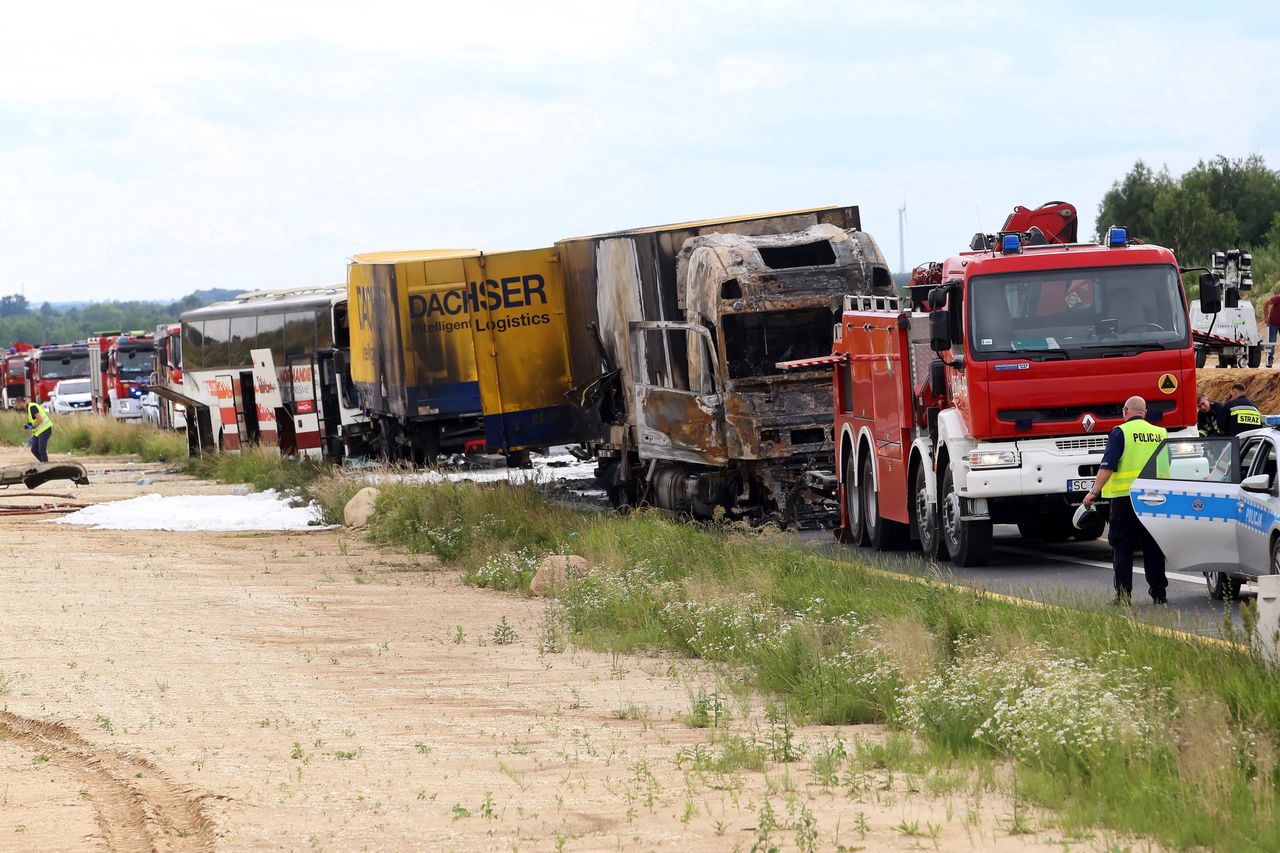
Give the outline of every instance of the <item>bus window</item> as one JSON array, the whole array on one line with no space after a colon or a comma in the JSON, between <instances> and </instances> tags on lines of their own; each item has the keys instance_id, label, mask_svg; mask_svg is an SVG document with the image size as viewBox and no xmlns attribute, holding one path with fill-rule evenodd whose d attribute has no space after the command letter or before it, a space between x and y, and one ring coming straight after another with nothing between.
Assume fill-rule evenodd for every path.
<instances>
[{"instance_id":1,"label":"bus window","mask_svg":"<svg viewBox=\"0 0 1280 853\"><path fill-rule=\"evenodd\" d=\"M250 351L254 347L257 333L257 317L253 316L232 318L230 322L230 348L229 365L234 367L250 365L252 361Z\"/></svg>"},{"instance_id":2,"label":"bus window","mask_svg":"<svg viewBox=\"0 0 1280 853\"><path fill-rule=\"evenodd\" d=\"M286 315L285 334L285 347L286 355L310 354L315 351L315 334L316 316L313 311L303 313L290 313Z\"/></svg>"},{"instance_id":3,"label":"bus window","mask_svg":"<svg viewBox=\"0 0 1280 853\"><path fill-rule=\"evenodd\" d=\"M204 343L201 360L205 369L221 369L230 366L229 358L230 319L207 319L204 324Z\"/></svg>"},{"instance_id":4,"label":"bus window","mask_svg":"<svg viewBox=\"0 0 1280 853\"><path fill-rule=\"evenodd\" d=\"M204 336L203 332L204 324L203 320L182 324L182 337L185 341L185 349L190 362L189 369L199 369L203 367L202 353Z\"/></svg>"},{"instance_id":5,"label":"bus window","mask_svg":"<svg viewBox=\"0 0 1280 853\"><path fill-rule=\"evenodd\" d=\"M284 366L284 324L285 318L283 314L269 314L258 317L258 333L256 347L270 349L277 367Z\"/></svg>"}]
</instances>

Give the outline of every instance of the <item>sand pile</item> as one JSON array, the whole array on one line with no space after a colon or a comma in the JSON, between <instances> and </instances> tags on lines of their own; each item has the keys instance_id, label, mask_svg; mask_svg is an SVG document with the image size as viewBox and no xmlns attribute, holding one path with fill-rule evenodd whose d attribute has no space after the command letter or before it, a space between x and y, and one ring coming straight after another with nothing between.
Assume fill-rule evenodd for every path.
<instances>
[{"instance_id":1,"label":"sand pile","mask_svg":"<svg viewBox=\"0 0 1280 853\"><path fill-rule=\"evenodd\" d=\"M1280 369L1220 368L1197 370L1197 389L1199 393L1207 394L1211 400L1224 401L1231 397L1230 387L1238 381L1245 386L1247 395L1265 414L1280 414Z\"/></svg>"}]
</instances>

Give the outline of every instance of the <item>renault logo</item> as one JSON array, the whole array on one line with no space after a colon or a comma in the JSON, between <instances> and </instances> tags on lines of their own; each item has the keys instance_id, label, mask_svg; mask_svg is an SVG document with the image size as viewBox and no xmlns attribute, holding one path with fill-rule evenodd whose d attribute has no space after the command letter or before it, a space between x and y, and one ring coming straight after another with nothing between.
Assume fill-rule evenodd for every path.
<instances>
[{"instance_id":1,"label":"renault logo","mask_svg":"<svg viewBox=\"0 0 1280 853\"><path fill-rule=\"evenodd\" d=\"M1083 430L1087 433L1092 431L1096 424L1096 420L1092 414L1085 414L1082 419L1081 423Z\"/></svg>"}]
</instances>

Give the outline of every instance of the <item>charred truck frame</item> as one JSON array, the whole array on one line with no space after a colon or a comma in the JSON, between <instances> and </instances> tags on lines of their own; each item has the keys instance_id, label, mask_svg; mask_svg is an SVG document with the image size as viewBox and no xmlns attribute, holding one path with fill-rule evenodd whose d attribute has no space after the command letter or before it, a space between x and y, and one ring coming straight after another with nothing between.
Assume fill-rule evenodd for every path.
<instances>
[{"instance_id":1,"label":"charred truck frame","mask_svg":"<svg viewBox=\"0 0 1280 853\"><path fill-rule=\"evenodd\" d=\"M784 372L775 366L778 361L828 355L831 331L847 294L892 295L890 271L874 238L861 230L858 209L852 205L674 225L564 240L556 244L565 279L572 374L580 381L572 393L583 420L580 430L585 447L599 458L598 474L615 505L649 504L706 519L718 515L765 517L788 523L823 522L837 510L837 504L807 488L810 472L831 468L834 460L832 387L826 370Z\"/></svg>"}]
</instances>

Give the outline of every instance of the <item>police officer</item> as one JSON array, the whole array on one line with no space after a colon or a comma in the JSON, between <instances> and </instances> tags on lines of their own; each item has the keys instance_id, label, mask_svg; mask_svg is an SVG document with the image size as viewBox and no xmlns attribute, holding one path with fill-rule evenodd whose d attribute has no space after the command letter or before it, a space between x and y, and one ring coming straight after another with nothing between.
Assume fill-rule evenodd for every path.
<instances>
[{"instance_id":1,"label":"police officer","mask_svg":"<svg viewBox=\"0 0 1280 853\"><path fill-rule=\"evenodd\" d=\"M1229 436L1235 436L1246 431L1263 427L1262 413L1245 394L1245 387L1239 382L1231 387L1232 398L1222 405L1219 420L1222 433Z\"/></svg>"},{"instance_id":2,"label":"police officer","mask_svg":"<svg viewBox=\"0 0 1280 853\"><path fill-rule=\"evenodd\" d=\"M1197 400L1197 425L1200 436L1208 436L1221 435L1221 428L1220 424L1221 414L1223 408L1222 404L1211 401L1206 394L1199 394Z\"/></svg>"},{"instance_id":3,"label":"police officer","mask_svg":"<svg viewBox=\"0 0 1280 853\"><path fill-rule=\"evenodd\" d=\"M32 436L28 442L32 452L39 462L48 463L47 447L54 426L45 408L35 401L28 401L23 397L19 397L16 401L18 407L25 409L27 416L26 429L32 430Z\"/></svg>"},{"instance_id":4,"label":"police officer","mask_svg":"<svg viewBox=\"0 0 1280 853\"><path fill-rule=\"evenodd\" d=\"M1094 488L1084 498L1084 504L1091 507L1100 496L1110 501L1109 541L1113 548L1113 569L1117 603L1126 604L1131 600L1134 551L1141 546L1144 556L1144 567L1150 595L1156 605L1167 605L1166 592L1168 583L1165 571L1165 557L1150 533L1139 521L1133 508L1130 492L1131 485L1166 434L1166 429L1148 423L1145 419L1147 407L1144 398L1133 396L1123 406L1124 423L1111 430Z\"/></svg>"}]
</instances>

